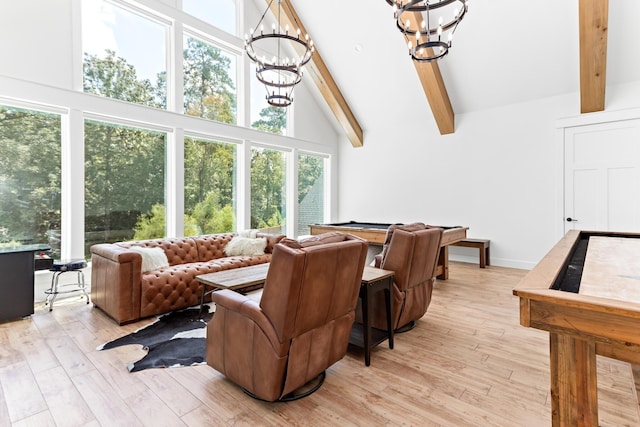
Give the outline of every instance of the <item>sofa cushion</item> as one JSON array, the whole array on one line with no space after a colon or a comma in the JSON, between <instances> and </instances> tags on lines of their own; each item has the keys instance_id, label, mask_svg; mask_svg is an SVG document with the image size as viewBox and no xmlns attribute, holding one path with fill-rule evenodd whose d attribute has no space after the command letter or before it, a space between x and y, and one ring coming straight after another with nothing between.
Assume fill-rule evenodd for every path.
<instances>
[{"instance_id":1,"label":"sofa cushion","mask_svg":"<svg viewBox=\"0 0 640 427\"><path fill-rule=\"evenodd\" d=\"M169 263L166 255L163 249L159 247L145 247L133 246L128 249L141 254L142 258L142 273L147 272L163 268L169 267Z\"/></svg>"},{"instance_id":2,"label":"sofa cushion","mask_svg":"<svg viewBox=\"0 0 640 427\"><path fill-rule=\"evenodd\" d=\"M224 249L226 246L232 239L236 235L233 233L224 233L220 234L213 234L196 236L192 238L196 245L198 253L198 257L197 261L201 262L205 262L225 257Z\"/></svg>"},{"instance_id":3,"label":"sofa cushion","mask_svg":"<svg viewBox=\"0 0 640 427\"><path fill-rule=\"evenodd\" d=\"M159 247L163 249L167 257L170 266L198 261L198 251L194 239L190 238L168 238L164 239L158 239L116 243L121 247L128 248L135 246L148 247Z\"/></svg>"},{"instance_id":4,"label":"sofa cushion","mask_svg":"<svg viewBox=\"0 0 640 427\"><path fill-rule=\"evenodd\" d=\"M237 236L235 236L225 247L224 251L227 256L251 256L264 255L267 242L265 238L252 238Z\"/></svg>"},{"instance_id":5,"label":"sofa cushion","mask_svg":"<svg viewBox=\"0 0 640 427\"><path fill-rule=\"evenodd\" d=\"M205 262L196 262L171 266L167 268L142 274L141 280L140 317L146 317L191 306L200 303L202 284L194 278L199 275L236 268L265 263L270 261L271 254L252 257L226 257Z\"/></svg>"}]
</instances>

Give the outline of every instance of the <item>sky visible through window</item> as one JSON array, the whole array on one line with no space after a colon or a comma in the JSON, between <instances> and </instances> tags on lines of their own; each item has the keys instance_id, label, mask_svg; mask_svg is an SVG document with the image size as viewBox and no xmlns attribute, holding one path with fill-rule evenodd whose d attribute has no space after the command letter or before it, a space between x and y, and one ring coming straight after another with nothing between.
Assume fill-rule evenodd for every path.
<instances>
[{"instance_id":1,"label":"sky visible through window","mask_svg":"<svg viewBox=\"0 0 640 427\"><path fill-rule=\"evenodd\" d=\"M105 49L116 51L116 56L125 58L127 62L135 67L138 79L147 79L155 85L158 73L167 69L165 40L166 27L163 25L135 14L102 0L83 0L81 4L82 12L83 32L82 36L83 52L101 57L105 57Z\"/></svg>"},{"instance_id":2,"label":"sky visible through window","mask_svg":"<svg viewBox=\"0 0 640 427\"><path fill-rule=\"evenodd\" d=\"M103 58L106 56L105 49L114 51L117 57L122 57L135 68L138 80L147 79L155 86L158 73L167 71L167 48L166 43L168 26L139 15L105 0L84 0L81 2L83 30L82 38L83 52ZM183 0L183 9L188 13L231 33L236 34L236 0ZM255 68L252 64L249 83L251 96L250 108L250 124L260 119L260 112L268 106L265 97L266 93L263 85L258 82L255 76ZM233 59L227 72L235 81L237 78L237 61ZM287 134L287 130L283 130L283 134ZM185 39L191 35L186 34Z\"/></svg>"},{"instance_id":3,"label":"sky visible through window","mask_svg":"<svg viewBox=\"0 0 640 427\"><path fill-rule=\"evenodd\" d=\"M237 34L236 23L236 0L183 0L183 10L188 13L198 18L223 30L235 35Z\"/></svg>"}]
</instances>

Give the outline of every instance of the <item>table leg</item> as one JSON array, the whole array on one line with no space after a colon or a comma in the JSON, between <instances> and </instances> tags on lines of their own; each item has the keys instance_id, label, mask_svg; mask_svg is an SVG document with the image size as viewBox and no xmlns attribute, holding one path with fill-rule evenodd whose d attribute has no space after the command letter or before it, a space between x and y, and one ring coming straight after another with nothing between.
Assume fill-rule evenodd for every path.
<instances>
[{"instance_id":1,"label":"table leg","mask_svg":"<svg viewBox=\"0 0 640 427\"><path fill-rule=\"evenodd\" d=\"M484 247L480 247L479 250L479 267L481 268L485 268L486 266L486 251L487 251Z\"/></svg>"},{"instance_id":2,"label":"table leg","mask_svg":"<svg viewBox=\"0 0 640 427\"><path fill-rule=\"evenodd\" d=\"M553 427L578 426L598 426L596 362L595 343L586 341L566 335L555 333L550 333L550 359L552 414L552 423Z\"/></svg>"},{"instance_id":3,"label":"table leg","mask_svg":"<svg viewBox=\"0 0 640 427\"><path fill-rule=\"evenodd\" d=\"M206 291L206 284L201 282L202 286L202 290L200 302L199 313L199 320L203 319L202 318L202 313L204 301L205 296L207 292Z\"/></svg>"},{"instance_id":4,"label":"table leg","mask_svg":"<svg viewBox=\"0 0 640 427\"><path fill-rule=\"evenodd\" d=\"M361 293L362 309L363 331L364 351L365 361L365 365L368 366L370 365L370 359L371 327L369 320L369 308L372 303L369 298L368 285L364 285L366 286L361 286Z\"/></svg>"},{"instance_id":5,"label":"table leg","mask_svg":"<svg viewBox=\"0 0 640 427\"><path fill-rule=\"evenodd\" d=\"M386 279L387 281L387 285L384 290L385 299L387 316L387 324L388 336L389 348L392 349L394 348L394 329L392 324L393 318L392 293L393 279L390 277Z\"/></svg>"},{"instance_id":6,"label":"table leg","mask_svg":"<svg viewBox=\"0 0 640 427\"><path fill-rule=\"evenodd\" d=\"M442 280L447 280L449 272L448 271L449 267L448 250L448 246L441 246L439 252L438 261L437 263L438 267L441 267L441 273L435 277Z\"/></svg>"}]
</instances>

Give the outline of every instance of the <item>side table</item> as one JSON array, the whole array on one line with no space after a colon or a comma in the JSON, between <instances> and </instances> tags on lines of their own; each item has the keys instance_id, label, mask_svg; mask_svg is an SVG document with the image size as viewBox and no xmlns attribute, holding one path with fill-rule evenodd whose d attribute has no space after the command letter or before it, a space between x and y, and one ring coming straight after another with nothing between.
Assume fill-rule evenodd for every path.
<instances>
[{"instance_id":1,"label":"side table","mask_svg":"<svg viewBox=\"0 0 640 427\"><path fill-rule=\"evenodd\" d=\"M349 343L364 349L365 365L370 367L370 355L371 349L385 340L388 339L390 349L393 349L394 343L394 333L392 325L393 306L392 304L393 278L394 272L368 266L365 266L363 273L359 295L361 302L363 324L354 323L351 333ZM372 327L370 323L369 314L370 305L372 304L373 296L380 291L384 292L387 322L387 331L383 331Z\"/></svg>"}]
</instances>

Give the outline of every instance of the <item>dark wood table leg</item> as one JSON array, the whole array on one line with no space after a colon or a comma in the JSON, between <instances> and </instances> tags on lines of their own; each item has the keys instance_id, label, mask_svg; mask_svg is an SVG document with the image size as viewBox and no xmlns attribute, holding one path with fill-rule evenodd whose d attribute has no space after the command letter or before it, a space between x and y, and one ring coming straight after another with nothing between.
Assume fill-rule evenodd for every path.
<instances>
[{"instance_id":1,"label":"dark wood table leg","mask_svg":"<svg viewBox=\"0 0 640 427\"><path fill-rule=\"evenodd\" d=\"M373 303L370 299L370 294L368 290L368 285L361 286L362 315L363 325L363 341L364 347L365 365L368 366L370 365L370 355L371 347L370 349L371 337L371 326L369 320L369 306Z\"/></svg>"},{"instance_id":2,"label":"dark wood table leg","mask_svg":"<svg viewBox=\"0 0 640 427\"><path fill-rule=\"evenodd\" d=\"M202 289L199 311L199 320L203 319L202 318L202 314L205 296L212 293L214 289L213 286L211 290L207 291L207 284L203 282L201 282L203 288Z\"/></svg>"},{"instance_id":3,"label":"dark wood table leg","mask_svg":"<svg viewBox=\"0 0 640 427\"><path fill-rule=\"evenodd\" d=\"M386 278L386 286L384 290L385 299L387 316L387 324L388 336L389 348L392 349L394 348L394 329L392 324L393 318L392 295L392 290L393 282L392 277Z\"/></svg>"}]
</instances>

